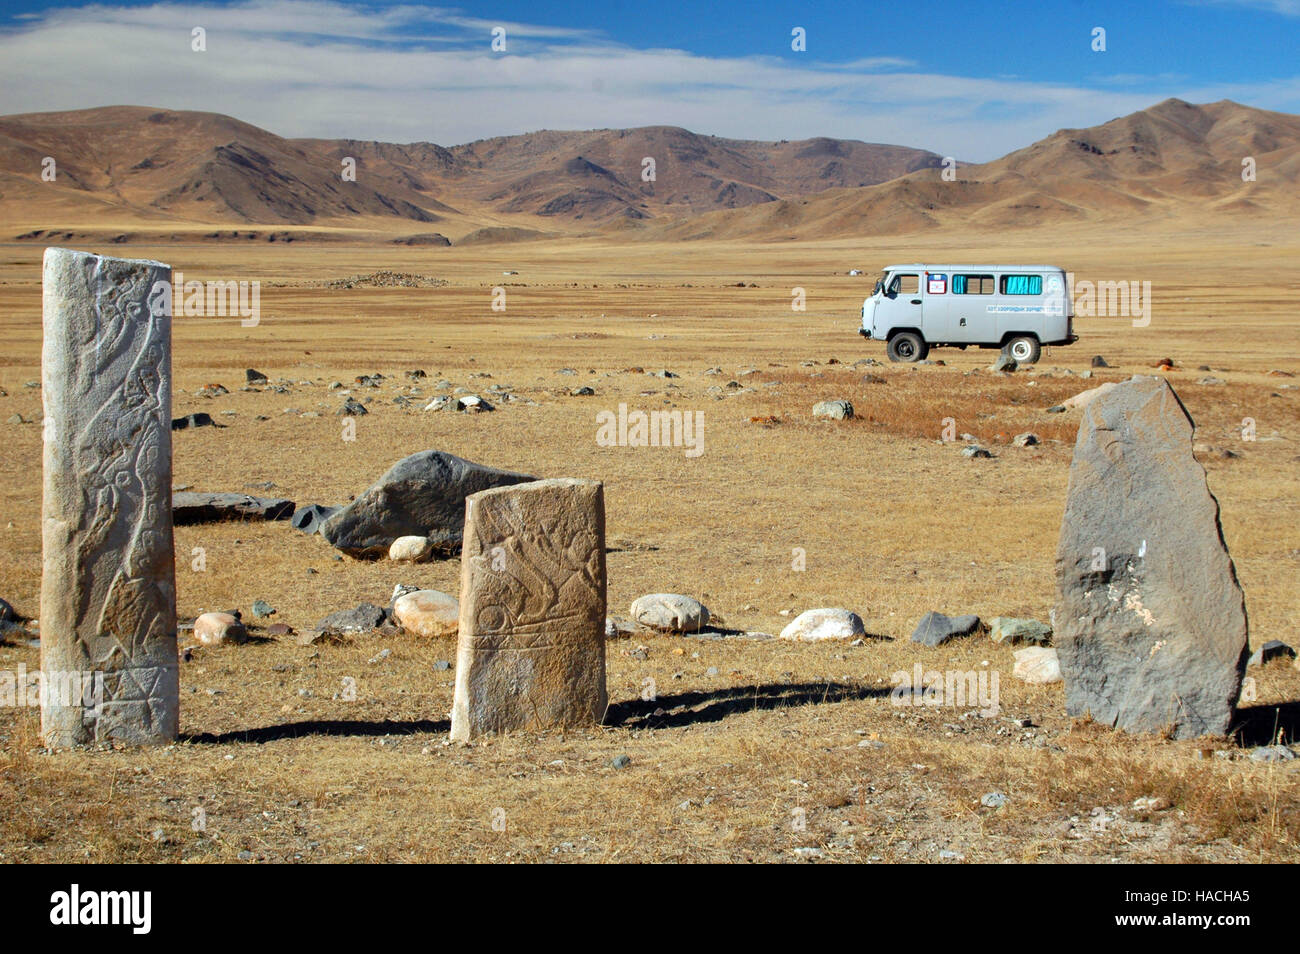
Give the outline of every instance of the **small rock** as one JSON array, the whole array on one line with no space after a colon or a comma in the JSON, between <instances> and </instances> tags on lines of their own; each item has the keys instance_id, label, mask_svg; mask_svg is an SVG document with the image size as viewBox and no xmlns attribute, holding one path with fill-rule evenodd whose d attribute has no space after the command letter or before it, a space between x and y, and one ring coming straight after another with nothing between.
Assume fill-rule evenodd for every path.
<instances>
[{"instance_id":1,"label":"small rock","mask_svg":"<svg viewBox=\"0 0 1300 954\"><path fill-rule=\"evenodd\" d=\"M611 761L611 766L616 769L622 769L631 764L631 760L629 756L625 754L621 754L614 757Z\"/></svg>"},{"instance_id":2,"label":"small rock","mask_svg":"<svg viewBox=\"0 0 1300 954\"><path fill-rule=\"evenodd\" d=\"M255 369L249 368L246 371L246 383L255 383L266 382L268 379L267 375Z\"/></svg>"},{"instance_id":3,"label":"small rock","mask_svg":"<svg viewBox=\"0 0 1300 954\"><path fill-rule=\"evenodd\" d=\"M432 665L433 671L447 671L451 669L451 663L447 660L437 660Z\"/></svg>"},{"instance_id":4,"label":"small rock","mask_svg":"<svg viewBox=\"0 0 1300 954\"><path fill-rule=\"evenodd\" d=\"M368 414L366 407L354 398L349 397L339 409L335 412L336 416L359 416Z\"/></svg>"},{"instance_id":5,"label":"small rock","mask_svg":"<svg viewBox=\"0 0 1300 954\"><path fill-rule=\"evenodd\" d=\"M963 448L962 455L967 458L974 459L978 458L987 459L993 456L989 450L979 445L970 445Z\"/></svg>"},{"instance_id":6,"label":"small rock","mask_svg":"<svg viewBox=\"0 0 1300 954\"><path fill-rule=\"evenodd\" d=\"M253 602L252 607L252 611L255 617L260 618L267 618L275 614L276 610L268 603L259 599Z\"/></svg>"},{"instance_id":7,"label":"small rock","mask_svg":"<svg viewBox=\"0 0 1300 954\"><path fill-rule=\"evenodd\" d=\"M1031 619L1004 617L996 617L990 621L990 638L996 643L1010 645L1021 643L1046 644L1049 640L1052 632L1051 627L1044 623Z\"/></svg>"},{"instance_id":8,"label":"small rock","mask_svg":"<svg viewBox=\"0 0 1300 954\"><path fill-rule=\"evenodd\" d=\"M1018 368L1018 362L1006 352L999 354L998 358L990 368L991 371L1015 372Z\"/></svg>"},{"instance_id":9,"label":"small rock","mask_svg":"<svg viewBox=\"0 0 1300 954\"><path fill-rule=\"evenodd\" d=\"M1270 640L1252 654L1248 661L1248 666L1252 667L1266 665L1273 660L1281 658L1297 659L1297 654L1294 648L1280 640Z\"/></svg>"},{"instance_id":10,"label":"small rock","mask_svg":"<svg viewBox=\"0 0 1300 954\"><path fill-rule=\"evenodd\" d=\"M1034 432L1025 432L1015 436L1012 443L1016 446L1025 447L1032 446L1040 444L1040 439Z\"/></svg>"},{"instance_id":11,"label":"small rock","mask_svg":"<svg viewBox=\"0 0 1300 954\"><path fill-rule=\"evenodd\" d=\"M394 602L392 614L394 620L407 632L420 637L431 638L457 635L459 620L459 603L456 598L436 590L419 590L401 596Z\"/></svg>"},{"instance_id":12,"label":"small rock","mask_svg":"<svg viewBox=\"0 0 1300 954\"><path fill-rule=\"evenodd\" d=\"M433 549L428 537L409 535L396 538L390 546L388 555L390 560L396 562L415 563L425 561L432 555Z\"/></svg>"},{"instance_id":13,"label":"small rock","mask_svg":"<svg viewBox=\"0 0 1300 954\"><path fill-rule=\"evenodd\" d=\"M1091 368L1106 368L1110 367L1104 357L1100 355L1094 355L1091 360Z\"/></svg>"},{"instance_id":14,"label":"small rock","mask_svg":"<svg viewBox=\"0 0 1300 954\"><path fill-rule=\"evenodd\" d=\"M631 604L630 616L637 622L655 629L672 632L698 632L708 623L710 616L708 609L697 600L685 595L662 593L655 593L640 597Z\"/></svg>"},{"instance_id":15,"label":"small rock","mask_svg":"<svg viewBox=\"0 0 1300 954\"><path fill-rule=\"evenodd\" d=\"M1062 681L1059 659L1056 648L1031 647L1013 652L1014 661L1013 676L1027 683L1034 684L1049 684Z\"/></svg>"},{"instance_id":16,"label":"small rock","mask_svg":"<svg viewBox=\"0 0 1300 954\"><path fill-rule=\"evenodd\" d=\"M846 609L832 608L806 610L780 631L780 638L795 641L810 642L828 639L850 639L866 635L862 619L855 613Z\"/></svg>"},{"instance_id":17,"label":"small rock","mask_svg":"<svg viewBox=\"0 0 1300 954\"><path fill-rule=\"evenodd\" d=\"M844 400L832 400L817 403L813 408L812 413L814 418L825 418L835 420L845 420L854 418L854 410L851 402Z\"/></svg>"},{"instance_id":18,"label":"small rock","mask_svg":"<svg viewBox=\"0 0 1300 954\"><path fill-rule=\"evenodd\" d=\"M1266 762L1288 761L1297 758L1295 752L1285 745L1278 744L1274 745L1257 747L1250 752L1250 760Z\"/></svg>"},{"instance_id":19,"label":"small rock","mask_svg":"<svg viewBox=\"0 0 1300 954\"><path fill-rule=\"evenodd\" d=\"M1135 799L1132 807L1135 812L1151 813L1168 810L1172 805L1171 801L1167 798L1163 796L1148 796Z\"/></svg>"},{"instance_id":20,"label":"small rock","mask_svg":"<svg viewBox=\"0 0 1300 954\"><path fill-rule=\"evenodd\" d=\"M953 638L968 635L978 627L980 622L979 617L972 614L950 617L932 610L921 619L910 637L912 642L931 647L939 646Z\"/></svg>"},{"instance_id":21,"label":"small rock","mask_svg":"<svg viewBox=\"0 0 1300 954\"><path fill-rule=\"evenodd\" d=\"M338 611L327 616L317 623L315 629L322 632L361 633L374 631L387 619L387 611L371 603L362 603L353 609Z\"/></svg>"},{"instance_id":22,"label":"small rock","mask_svg":"<svg viewBox=\"0 0 1300 954\"><path fill-rule=\"evenodd\" d=\"M225 643L244 643L248 637L247 631L241 621L233 614L221 612L210 612L198 616L194 624L194 636L203 645L221 645Z\"/></svg>"},{"instance_id":23,"label":"small rock","mask_svg":"<svg viewBox=\"0 0 1300 954\"><path fill-rule=\"evenodd\" d=\"M1003 793L999 791L995 791L984 794L981 798L980 802L982 806L995 809L1000 808L1008 802L1008 797Z\"/></svg>"}]
</instances>

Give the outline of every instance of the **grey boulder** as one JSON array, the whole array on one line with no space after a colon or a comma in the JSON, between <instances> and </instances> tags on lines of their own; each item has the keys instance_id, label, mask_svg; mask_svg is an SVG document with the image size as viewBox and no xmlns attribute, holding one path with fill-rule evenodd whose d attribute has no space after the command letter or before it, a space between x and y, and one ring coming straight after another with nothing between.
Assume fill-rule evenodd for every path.
<instances>
[{"instance_id":1,"label":"grey boulder","mask_svg":"<svg viewBox=\"0 0 1300 954\"><path fill-rule=\"evenodd\" d=\"M435 552L448 556L458 551L462 541L466 496L486 489L536 480L535 476L501 470L468 461L442 451L428 450L407 457L395 464L368 489L325 521L320 532L331 545L353 557L376 558L386 556L393 541L401 536L424 536L429 538Z\"/></svg>"},{"instance_id":2,"label":"grey boulder","mask_svg":"<svg viewBox=\"0 0 1300 954\"><path fill-rule=\"evenodd\" d=\"M978 616L972 614L950 617L932 610L922 617L910 638L912 642L932 647L939 646L953 638L969 635L978 627L980 621Z\"/></svg>"}]
</instances>

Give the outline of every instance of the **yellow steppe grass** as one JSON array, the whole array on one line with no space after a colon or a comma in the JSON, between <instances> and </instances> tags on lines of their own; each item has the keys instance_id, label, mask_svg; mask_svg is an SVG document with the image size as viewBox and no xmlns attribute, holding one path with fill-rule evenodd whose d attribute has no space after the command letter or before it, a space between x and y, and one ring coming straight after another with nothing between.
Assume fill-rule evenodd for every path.
<instances>
[{"instance_id":1,"label":"yellow steppe grass","mask_svg":"<svg viewBox=\"0 0 1300 954\"><path fill-rule=\"evenodd\" d=\"M692 593L728 628L776 633L801 610L834 605L858 611L872 636L861 646L649 636L609 642L610 724L590 731L513 736L464 747L446 744L453 680L454 640L367 636L345 645L299 646L291 639L198 650L182 666L182 743L160 750L43 752L36 709L0 711L0 858L7 861L408 860L548 861L940 860L942 851L970 861L1290 861L1300 859L1300 765L1250 761L1246 749L1300 730L1300 673L1284 662L1251 672L1255 695L1233 740L1190 742L1131 736L1065 717L1061 686L1031 687L1011 678L1012 652L980 635L930 650L907 641L925 611L1046 617L1054 599L1054 556L1078 414L1043 410L1076 392L1175 360L1168 377L1189 409L1249 608L1253 646L1275 637L1297 644L1297 390L1300 346L1293 234L1175 229L1129 235L1087 230L921 236L889 241L607 246L577 241L431 250L352 245L121 247L96 250L165 260L194 280L261 280L261 324L247 329L233 319L176 319L174 413L208 412L224 426L175 433L175 484L289 497L300 503L341 503L406 454L433 447L495 466L606 482L610 613L649 591ZM1141 329L1125 318L1080 318L1078 345L1048 350L1034 370L1000 378L987 372L995 351L934 350L944 366L888 365L882 346L856 336L856 311L881 265L922 260L1058 263L1086 279L1152 281L1153 321ZM415 566L353 561L280 522L176 528L179 614L250 606L264 598L297 630L365 600L385 605L397 581L458 593L458 560ZM39 246L0 248L0 434L0 595L34 617L40 590L40 425L3 422L40 417L40 321ZM891 705L891 675L923 669L998 672L1001 713ZM628 409L702 411L704 451L597 446L596 413ZM347 442L331 383L378 371L388 376L380 389L351 388L370 407ZM422 413L441 377L493 400L493 414ZM387 269L446 280L434 288L326 288L331 280ZM942 438L945 418L992 450L993 460L969 460ZM288 394L241 391L246 366L290 382ZM847 397L858 420L813 421L813 403ZM0 671L40 665L37 648L0 646ZM429 373L409 409L394 404L412 367ZM1168 798L1167 810L1133 810L1135 797ZM492 383L538 404L498 402ZM1021 449L1008 440L1028 430L1044 443ZM216 399L194 395L209 382L231 389ZM1114 367L1080 377L1098 352ZM1000 810L979 804L993 790L1009 796ZM491 311L493 287L505 288L506 311ZM807 311L791 311L794 288L806 289ZM1243 419L1253 419L1257 441L1242 440Z\"/></svg>"}]
</instances>

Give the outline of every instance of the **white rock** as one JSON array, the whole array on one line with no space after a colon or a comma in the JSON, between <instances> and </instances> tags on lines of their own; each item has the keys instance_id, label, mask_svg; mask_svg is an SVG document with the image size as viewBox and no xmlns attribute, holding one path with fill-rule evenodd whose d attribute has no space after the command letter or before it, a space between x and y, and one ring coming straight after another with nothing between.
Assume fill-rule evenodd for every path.
<instances>
[{"instance_id":1,"label":"white rock","mask_svg":"<svg viewBox=\"0 0 1300 954\"><path fill-rule=\"evenodd\" d=\"M811 642L827 639L849 639L866 635L862 619L855 613L844 609L832 608L820 608L803 612L781 631L780 638L790 640Z\"/></svg>"},{"instance_id":2,"label":"white rock","mask_svg":"<svg viewBox=\"0 0 1300 954\"><path fill-rule=\"evenodd\" d=\"M248 634L243 624L234 615L223 612L208 612L197 617L194 626L194 635L199 642L208 645L220 645L224 643L241 643L246 641Z\"/></svg>"},{"instance_id":3,"label":"white rock","mask_svg":"<svg viewBox=\"0 0 1300 954\"><path fill-rule=\"evenodd\" d=\"M1013 676L1025 682L1035 684L1048 684L1063 681L1056 648L1032 647L1016 651L1013 655L1015 660Z\"/></svg>"},{"instance_id":4,"label":"white rock","mask_svg":"<svg viewBox=\"0 0 1300 954\"><path fill-rule=\"evenodd\" d=\"M436 590L419 590L399 597L393 604L392 616L403 629L416 636L431 638L457 635L459 616L459 604L456 598Z\"/></svg>"},{"instance_id":5,"label":"white rock","mask_svg":"<svg viewBox=\"0 0 1300 954\"><path fill-rule=\"evenodd\" d=\"M675 632L696 632L708 623L710 616L708 609L698 601L688 596L676 594L658 593L642 596L633 602L629 613L635 621L656 629Z\"/></svg>"},{"instance_id":6,"label":"white rock","mask_svg":"<svg viewBox=\"0 0 1300 954\"><path fill-rule=\"evenodd\" d=\"M427 559L432 552L432 547L427 537L411 535L399 537L394 540L389 549L389 558L394 561L401 562L421 562Z\"/></svg>"}]
</instances>

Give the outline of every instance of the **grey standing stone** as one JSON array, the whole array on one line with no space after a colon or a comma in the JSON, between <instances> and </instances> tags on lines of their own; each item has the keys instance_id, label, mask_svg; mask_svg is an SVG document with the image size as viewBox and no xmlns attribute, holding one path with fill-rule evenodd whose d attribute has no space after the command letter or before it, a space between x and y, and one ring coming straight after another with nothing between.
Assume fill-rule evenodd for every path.
<instances>
[{"instance_id":1,"label":"grey standing stone","mask_svg":"<svg viewBox=\"0 0 1300 954\"><path fill-rule=\"evenodd\" d=\"M500 470L471 462L441 451L428 450L407 457L395 464L355 500L330 516L319 531L331 545L354 557L375 558L385 556L395 538L412 535L428 537L434 550L446 554L454 553L460 547L465 515L465 500L468 495L491 488L534 480L533 476Z\"/></svg>"},{"instance_id":2,"label":"grey standing stone","mask_svg":"<svg viewBox=\"0 0 1300 954\"><path fill-rule=\"evenodd\" d=\"M1248 656L1245 602L1220 528L1218 503L1208 490L1205 472L1192 453L1193 421L1166 380L1137 376L1096 397L1085 409L1075 448L1057 556L1058 600L1054 618L1068 713L1132 731L1155 732L1171 729L1176 738L1226 734L1233 717Z\"/></svg>"},{"instance_id":3,"label":"grey standing stone","mask_svg":"<svg viewBox=\"0 0 1300 954\"><path fill-rule=\"evenodd\" d=\"M603 484L592 480L550 479L481 491L466 499L458 645L451 739L463 741L488 733L595 725L603 716L607 703L604 636L606 589Z\"/></svg>"},{"instance_id":4,"label":"grey standing stone","mask_svg":"<svg viewBox=\"0 0 1300 954\"><path fill-rule=\"evenodd\" d=\"M48 691L52 678L64 683L42 703L42 730L46 744L54 748L103 741L143 744L171 742L178 733L179 700L171 494L171 267L160 263L117 259L49 247L43 263L43 397L45 413L41 664ZM78 693L75 679L87 679L91 690Z\"/></svg>"}]
</instances>

